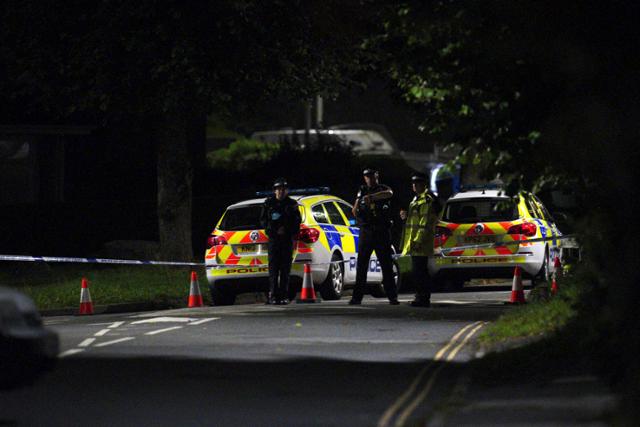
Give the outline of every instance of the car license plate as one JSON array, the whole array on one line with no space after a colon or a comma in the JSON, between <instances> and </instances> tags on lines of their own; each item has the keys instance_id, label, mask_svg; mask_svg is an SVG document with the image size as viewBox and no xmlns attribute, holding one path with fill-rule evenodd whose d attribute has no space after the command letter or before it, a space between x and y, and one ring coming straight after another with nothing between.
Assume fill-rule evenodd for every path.
<instances>
[{"instance_id":1,"label":"car license plate","mask_svg":"<svg viewBox=\"0 0 640 427\"><path fill-rule=\"evenodd\" d=\"M236 246L237 250L237 253L242 254L252 253L256 253L258 249L258 245L254 244L248 244L246 245L240 245Z\"/></svg>"},{"instance_id":2,"label":"car license plate","mask_svg":"<svg viewBox=\"0 0 640 427\"><path fill-rule=\"evenodd\" d=\"M480 235L476 236L465 236L462 242L460 243L467 244L478 244L493 243L495 240L495 236L489 235Z\"/></svg>"}]
</instances>

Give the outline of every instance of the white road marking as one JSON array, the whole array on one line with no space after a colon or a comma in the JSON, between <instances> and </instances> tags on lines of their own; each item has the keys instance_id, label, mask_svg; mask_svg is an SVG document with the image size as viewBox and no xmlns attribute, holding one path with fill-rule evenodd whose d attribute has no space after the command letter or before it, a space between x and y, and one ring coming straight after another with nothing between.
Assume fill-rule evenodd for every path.
<instances>
[{"instance_id":1,"label":"white road marking","mask_svg":"<svg viewBox=\"0 0 640 427\"><path fill-rule=\"evenodd\" d=\"M92 344L96 339L97 338L87 338L79 344L78 343L78 347L86 347Z\"/></svg>"},{"instance_id":2,"label":"white road marking","mask_svg":"<svg viewBox=\"0 0 640 427\"><path fill-rule=\"evenodd\" d=\"M135 324L156 323L170 322L179 323L186 323L198 320L197 318L179 317L157 317L153 318L142 320L131 322L131 324Z\"/></svg>"},{"instance_id":3,"label":"white road marking","mask_svg":"<svg viewBox=\"0 0 640 427\"><path fill-rule=\"evenodd\" d=\"M47 319L49 320L44 320L44 325L49 326L49 325L53 325L65 323L69 321L69 319Z\"/></svg>"},{"instance_id":4,"label":"white road marking","mask_svg":"<svg viewBox=\"0 0 640 427\"><path fill-rule=\"evenodd\" d=\"M105 342L98 344L97 344L93 347L104 347L110 345L136 339L133 337L123 337L125 338L121 338L110 341Z\"/></svg>"},{"instance_id":5,"label":"white road marking","mask_svg":"<svg viewBox=\"0 0 640 427\"><path fill-rule=\"evenodd\" d=\"M189 325L198 325L211 321L220 319L219 317L215 317L213 318L206 318L192 322L189 323Z\"/></svg>"},{"instance_id":6,"label":"white road marking","mask_svg":"<svg viewBox=\"0 0 640 427\"><path fill-rule=\"evenodd\" d=\"M175 327L171 327L163 329L146 332L145 335L154 335L174 330L181 329L184 327L182 326L173 326Z\"/></svg>"},{"instance_id":7,"label":"white road marking","mask_svg":"<svg viewBox=\"0 0 640 427\"><path fill-rule=\"evenodd\" d=\"M94 336L98 337L103 336L109 332L110 332L110 329L103 329L94 334Z\"/></svg>"},{"instance_id":8,"label":"white road marking","mask_svg":"<svg viewBox=\"0 0 640 427\"><path fill-rule=\"evenodd\" d=\"M483 301L469 301L443 300L439 300L433 299L435 300L431 303L443 304L460 305L464 305L475 304L479 302L485 302Z\"/></svg>"},{"instance_id":9,"label":"white road marking","mask_svg":"<svg viewBox=\"0 0 640 427\"><path fill-rule=\"evenodd\" d=\"M83 349L71 349L59 354L59 358L63 358L68 356L83 352L85 350Z\"/></svg>"},{"instance_id":10,"label":"white road marking","mask_svg":"<svg viewBox=\"0 0 640 427\"><path fill-rule=\"evenodd\" d=\"M111 329L116 328L124 324L126 322L122 321L119 321L115 322L107 327Z\"/></svg>"}]
</instances>

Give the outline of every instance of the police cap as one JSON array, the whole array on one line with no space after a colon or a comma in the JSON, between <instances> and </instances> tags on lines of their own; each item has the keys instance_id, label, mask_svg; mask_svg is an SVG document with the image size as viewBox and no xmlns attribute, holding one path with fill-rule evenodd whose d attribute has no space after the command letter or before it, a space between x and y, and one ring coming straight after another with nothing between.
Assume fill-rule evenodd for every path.
<instances>
[{"instance_id":1,"label":"police cap","mask_svg":"<svg viewBox=\"0 0 640 427\"><path fill-rule=\"evenodd\" d=\"M273 187L274 189L278 187L282 187L287 188L288 186L287 180L286 179L281 177L282 178L277 178L274 182Z\"/></svg>"},{"instance_id":2,"label":"police cap","mask_svg":"<svg viewBox=\"0 0 640 427\"><path fill-rule=\"evenodd\" d=\"M373 168L368 167L363 170L363 176L372 175L374 175L378 173L378 171L377 170Z\"/></svg>"},{"instance_id":3,"label":"police cap","mask_svg":"<svg viewBox=\"0 0 640 427\"><path fill-rule=\"evenodd\" d=\"M425 182L427 181L426 174L420 172L416 172L411 175L411 181L412 183L419 182Z\"/></svg>"}]
</instances>

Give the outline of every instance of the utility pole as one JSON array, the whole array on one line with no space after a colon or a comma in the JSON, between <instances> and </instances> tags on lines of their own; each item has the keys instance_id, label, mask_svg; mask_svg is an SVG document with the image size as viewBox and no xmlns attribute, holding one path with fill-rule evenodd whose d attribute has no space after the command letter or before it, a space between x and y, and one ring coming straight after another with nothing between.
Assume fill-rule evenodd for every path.
<instances>
[{"instance_id":1,"label":"utility pole","mask_svg":"<svg viewBox=\"0 0 640 427\"><path fill-rule=\"evenodd\" d=\"M312 116L311 108L312 108L310 100L306 100L304 104L305 112L305 124L304 143L305 147L309 147L310 139L310 130L311 126Z\"/></svg>"},{"instance_id":2,"label":"utility pole","mask_svg":"<svg viewBox=\"0 0 640 427\"><path fill-rule=\"evenodd\" d=\"M316 129L320 129L323 128L323 112L324 114L323 107L323 100L322 96L318 95L316 97Z\"/></svg>"}]
</instances>

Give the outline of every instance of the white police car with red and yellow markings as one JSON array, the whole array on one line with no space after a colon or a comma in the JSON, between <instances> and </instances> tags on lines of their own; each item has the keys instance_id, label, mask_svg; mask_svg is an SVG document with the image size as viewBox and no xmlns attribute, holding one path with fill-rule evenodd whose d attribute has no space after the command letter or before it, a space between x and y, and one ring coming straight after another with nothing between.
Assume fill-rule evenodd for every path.
<instances>
[{"instance_id":1,"label":"white police car with red and yellow markings","mask_svg":"<svg viewBox=\"0 0 640 427\"><path fill-rule=\"evenodd\" d=\"M328 192L327 188L315 189L292 190L288 193L298 204L302 220L299 233L295 238L289 295L292 299L301 286L304 263L311 263L313 283L324 300L339 299L346 287L351 287L355 284L359 230L352 213L352 205L337 197L326 194L313 194L319 191ZM259 223L265 197L239 202L228 207L209 237L205 257L206 270L213 303L217 305L229 305L235 302L236 295L248 292L268 292L268 238ZM374 254L371 258L367 281L371 286L371 293L375 296L383 296L380 265Z\"/></svg>"},{"instance_id":2,"label":"white police car with red and yellow markings","mask_svg":"<svg viewBox=\"0 0 640 427\"><path fill-rule=\"evenodd\" d=\"M552 217L539 199L533 193L523 192L514 197L508 197L500 188L488 187L463 191L453 196L446 202L436 229L435 248L436 256L430 260L430 273L440 283L447 281L455 287L461 287L464 282L473 278L496 277L512 277L515 266L521 266L524 276L547 279L554 270L554 260L556 255L561 257L561 234ZM460 247L490 244L494 246L463 249L454 249ZM551 238L547 241L527 243L527 240ZM498 243L515 243L504 245Z\"/></svg>"}]
</instances>

